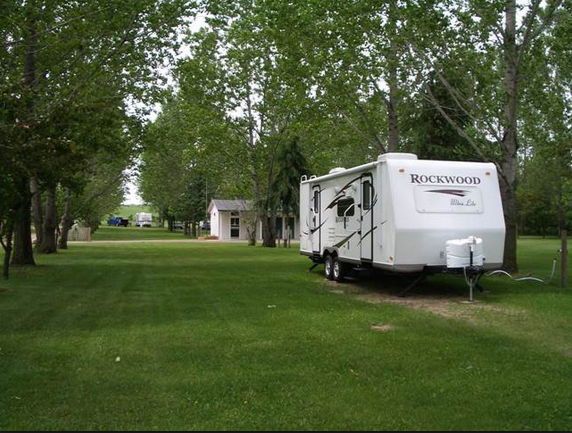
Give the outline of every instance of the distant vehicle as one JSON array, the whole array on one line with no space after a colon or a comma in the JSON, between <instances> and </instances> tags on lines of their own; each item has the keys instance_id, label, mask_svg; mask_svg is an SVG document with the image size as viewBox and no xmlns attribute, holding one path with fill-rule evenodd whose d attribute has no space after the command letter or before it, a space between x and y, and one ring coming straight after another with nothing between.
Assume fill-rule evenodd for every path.
<instances>
[{"instance_id":1,"label":"distant vehicle","mask_svg":"<svg viewBox=\"0 0 572 433\"><path fill-rule=\"evenodd\" d=\"M183 230L184 228L184 222L178 221L174 221L172 226L174 230L175 229L178 229Z\"/></svg>"},{"instance_id":2,"label":"distant vehicle","mask_svg":"<svg viewBox=\"0 0 572 433\"><path fill-rule=\"evenodd\" d=\"M152 227L153 219L153 215L149 213L137 213L135 216L135 223L136 227Z\"/></svg>"},{"instance_id":3,"label":"distant vehicle","mask_svg":"<svg viewBox=\"0 0 572 433\"><path fill-rule=\"evenodd\" d=\"M203 221L202 223L201 221L200 227L202 230L206 230L210 231L211 230L211 226L210 221Z\"/></svg>"},{"instance_id":4,"label":"distant vehicle","mask_svg":"<svg viewBox=\"0 0 572 433\"><path fill-rule=\"evenodd\" d=\"M119 227L128 227L129 225L129 220L119 217L110 217L107 222L108 226Z\"/></svg>"},{"instance_id":5,"label":"distant vehicle","mask_svg":"<svg viewBox=\"0 0 572 433\"><path fill-rule=\"evenodd\" d=\"M121 218L117 217L110 217L107 222L108 226L118 226L121 221Z\"/></svg>"}]
</instances>

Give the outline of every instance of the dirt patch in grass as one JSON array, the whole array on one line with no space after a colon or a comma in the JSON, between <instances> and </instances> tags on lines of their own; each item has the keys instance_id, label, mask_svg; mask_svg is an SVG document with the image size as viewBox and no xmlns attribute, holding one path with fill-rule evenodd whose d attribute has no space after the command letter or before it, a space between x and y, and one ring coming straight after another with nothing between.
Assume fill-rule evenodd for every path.
<instances>
[{"instance_id":1,"label":"dirt patch in grass","mask_svg":"<svg viewBox=\"0 0 572 433\"><path fill-rule=\"evenodd\" d=\"M343 290L338 290L334 289L330 291L330 293L334 294L343 295L347 293Z\"/></svg>"},{"instance_id":2,"label":"dirt patch in grass","mask_svg":"<svg viewBox=\"0 0 572 433\"><path fill-rule=\"evenodd\" d=\"M453 293L429 291L425 294L412 294L406 297L398 297L399 291L391 289L381 289L373 288L366 283L337 283L325 280L326 284L332 293L340 294L344 293L358 300L373 304L390 304L403 306L411 309L425 311L447 318L462 320L476 324L480 324L484 320L479 320L480 313L493 313L497 315L512 316L518 316L526 314L525 310L501 307L488 304L482 301L468 302L468 297Z\"/></svg>"},{"instance_id":3,"label":"dirt patch in grass","mask_svg":"<svg viewBox=\"0 0 572 433\"><path fill-rule=\"evenodd\" d=\"M395 331L396 329L397 328L392 325L388 324L372 324L370 327L371 330L376 332L383 333L387 333Z\"/></svg>"}]
</instances>

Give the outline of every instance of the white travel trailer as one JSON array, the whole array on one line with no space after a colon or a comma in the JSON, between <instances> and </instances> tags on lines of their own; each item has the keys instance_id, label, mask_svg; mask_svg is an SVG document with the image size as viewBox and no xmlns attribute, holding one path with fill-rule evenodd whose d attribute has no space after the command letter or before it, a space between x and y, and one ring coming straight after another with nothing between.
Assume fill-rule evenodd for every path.
<instances>
[{"instance_id":1,"label":"white travel trailer","mask_svg":"<svg viewBox=\"0 0 572 433\"><path fill-rule=\"evenodd\" d=\"M425 274L448 272L465 273L469 270L480 277L485 270L497 269L502 265L505 236L505 225L497 171L493 164L464 162L424 161L411 154L387 154L379 157L378 161L351 169L333 169L328 176L302 178L300 199L301 239L301 253L311 258L315 264L325 263L326 277L339 281L354 267L370 267L398 273Z\"/></svg>"},{"instance_id":2,"label":"white travel trailer","mask_svg":"<svg viewBox=\"0 0 572 433\"><path fill-rule=\"evenodd\" d=\"M153 219L153 218L152 214L148 213L137 213L135 216L135 225L138 227L152 227Z\"/></svg>"}]
</instances>

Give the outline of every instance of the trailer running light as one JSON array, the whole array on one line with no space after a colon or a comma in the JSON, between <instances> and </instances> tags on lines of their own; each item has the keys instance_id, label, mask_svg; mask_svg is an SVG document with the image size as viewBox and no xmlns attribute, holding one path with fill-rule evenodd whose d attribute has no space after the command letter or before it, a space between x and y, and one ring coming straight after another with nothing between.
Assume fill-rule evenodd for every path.
<instances>
[{"instance_id":1,"label":"trailer running light","mask_svg":"<svg viewBox=\"0 0 572 433\"><path fill-rule=\"evenodd\" d=\"M402 168L400 169L399 170L400 173L405 173L405 169Z\"/></svg>"}]
</instances>

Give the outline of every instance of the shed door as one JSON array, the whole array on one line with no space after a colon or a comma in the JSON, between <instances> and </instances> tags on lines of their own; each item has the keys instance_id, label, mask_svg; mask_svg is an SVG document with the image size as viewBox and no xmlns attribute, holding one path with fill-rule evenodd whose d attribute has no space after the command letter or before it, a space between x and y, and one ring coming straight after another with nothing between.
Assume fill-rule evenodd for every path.
<instances>
[{"instance_id":1,"label":"shed door","mask_svg":"<svg viewBox=\"0 0 572 433\"><path fill-rule=\"evenodd\" d=\"M321 191L320 186L314 186L311 201L311 212L312 218L310 231L310 235L312 244L313 252L316 254L321 254L321 241L322 237L321 228Z\"/></svg>"},{"instance_id":2,"label":"shed door","mask_svg":"<svg viewBox=\"0 0 572 433\"><path fill-rule=\"evenodd\" d=\"M365 261L373 261L374 234L376 229L374 226L374 213L375 203L377 199L372 174L365 174L361 180L361 259Z\"/></svg>"},{"instance_id":3,"label":"shed door","mask_svg":"<svg viewBox=\"0 0 572 433\"><path fill-rule=\"evenodd\" d=\"M240 218L237 216L232 216L230 220L231 239L239 239L240 237Z\"/></svg>"}]
</instances>

